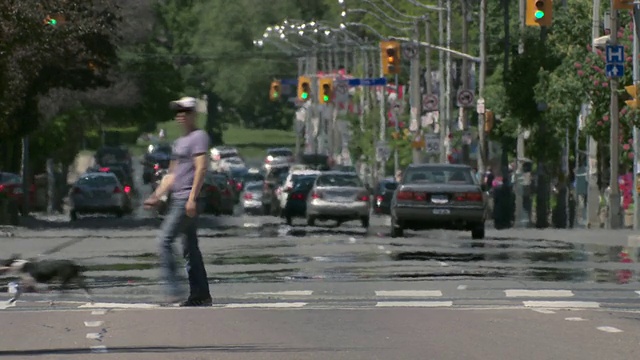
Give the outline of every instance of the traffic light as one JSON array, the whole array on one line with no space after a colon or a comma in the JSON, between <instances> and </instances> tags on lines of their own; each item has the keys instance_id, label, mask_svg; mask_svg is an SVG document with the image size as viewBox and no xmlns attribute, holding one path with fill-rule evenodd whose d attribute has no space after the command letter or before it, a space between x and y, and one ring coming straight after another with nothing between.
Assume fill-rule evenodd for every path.
<instances>
[{"instance_id":1,"label":"traffic light","mask_svg":"<svg viewBox=\"0 0 640 360\"><path fill-rule=\"evenodd\" d=\"M330 78L320 78L318 82L320 90L318 98L318 102L321 104L326 104L332 102L333 98L333 80Z\"/></svg>"},{"instance_id":2,"label":"traffic light","mask_svg":"<svg viewBox=\"0 0 640 360\"><path fill-rule=\"evenodd\" d=\"M65 17L61 14L54 14L52 15L47 15L43 20L43 24L46 25L55 26L65 22Z\"/></svg>"},{"instance_id":3,"label":"traffic light","mask_svg":"<svg viewBox=\"0 0 640 360\"><path fill-rule=\"evenodd\" d=\"M490 133L493 128L494 124L495 118L493 111L489 110L486 110L485 113L484 129L485 133Z\"/></svg>"},{"instance_id":4,"label":"traffic light","mask_svg":"<svg viewBox=\"0 0 640 360\"><path fill-rule=\"evenodd\" d=\"M627 93L631 96L631 100L626 100L625 103L632 109L637 109L638 107L638 99L637 97L640 92L639 93L638 88L635 84L633 85L625 86L625 89Z\"/></svg>"},{"instance_id":5,"label":"traffic light","mask_svg":"<svg viewBox=\"0 0 640 360\"><path fill-rule=\"evenodd\" d=\"M400 43L396 41L380 41L381 58L381 62L382 66L383 74L387 75L392 74L400 74Z\"/></svg>"},{"instance_id":6,"label":"traffic light","mask_svg":"<svg viewBox=\"0 0 640 360\"><path fill-rule=\"evenodd\" d=\"M527 0L526 7L526 25L529 26L537 26L535 27L543 26L547 27L551 26L552 20L553 0Z\"/></svg>"},{"instance_id":7,"label":"traffic light","mask_svg":"<svg viewBox=\"0 0 640 360\"><path fill-rule=\"evenodd\" d=\"M272 101L277 101L280 99L281 89L281 83L279 80L275 80L271 82L271 83L269 95L269 99Z\"/></svg>"},{"instance_id":8,"label":"traffic light","mask_svg":"<svg viewBox=\"0 0 640 360\"><path fill-rule=\"evenodd\" d=\"M302 101L307 101L310 99L311 91L311 79L308 77L304 76L300 76L298 79L298 90L297 95L299 100Z\"/></svg>"}]
</instances>

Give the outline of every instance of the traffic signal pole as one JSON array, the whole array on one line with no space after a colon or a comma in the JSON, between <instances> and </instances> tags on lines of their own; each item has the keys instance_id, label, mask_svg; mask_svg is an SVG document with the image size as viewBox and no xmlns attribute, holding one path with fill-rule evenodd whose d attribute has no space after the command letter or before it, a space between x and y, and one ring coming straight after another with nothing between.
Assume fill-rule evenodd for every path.
<instances>
[{"instance_id":1,"label":"traffic signal pole","mask_svg":"<svg viewBox=\"0 0 640 360\"><path fill-rule=\"evenodd\" d=\"M587 148L588 150L588 163L586 175L588 183L587 196L587 226L588 228L600 226L599 210L600 204L600 192L598 187L597 178L598 161L597 152L598 144L593 136L589 136ZM593 0L592 25L592 50L595 54L598 50L594 44L595 39L599 37L600 13L601 4L600 0Z\"/></svg>"},{"instance_id":2,"label":"traffic signal pole","mask_svg":"<svg viewBox=\"0 0 640 360\"><path fill-rule=\"evenodd\" d=\"M633 229L637 231L640 227L640 208L639 203L640 199L638 189L638 183L640 179L638 175L639 167L640 136L638 127L634 126L633 131L633 149L634 153L633 170L633 177L634 181L633 188L634 219L633 224ZM637 89L640 84L640 66L639 62L640 50L640 0L634 0L633 17L633 22L634 26L633 37L633 83ZM633 116L638 116L636 112ZM636 92L636 97L638 96Z\"/></svg>"},{"instance_id":3,"label":"traffic signal pole","mask_svg":"<svg viewBox=\"0 0 640 360\"><path fill-rule=\"evenodd\" d=\"M618 182L619 162L619 120L618 97L618 80L615 76L610 79L610 116L611 120L610 137L610 172L609 187L610 189L609 196L608 229L620 229L622 216L621 217L620 195ZM610 25L611 23L610 41L611 45L617 45L618 21L617 10L612 9L610 13Z\"/></svg>"}]
</instances>

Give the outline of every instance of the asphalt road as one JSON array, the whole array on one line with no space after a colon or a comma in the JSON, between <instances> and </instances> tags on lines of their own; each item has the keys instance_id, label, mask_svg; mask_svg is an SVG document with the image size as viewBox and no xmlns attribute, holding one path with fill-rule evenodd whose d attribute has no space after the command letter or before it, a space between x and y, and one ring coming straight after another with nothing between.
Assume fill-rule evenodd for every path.
<instances>
[{"instance_id":1,"label":"asphalt road","mask_svg":"<svg viewBox=\"0 0 640 360\"><path fill-rule=\"evenodd\" d=\"M408 232L406 238L389 237L388 218L375 217L369 230L362 229L357 222L306 228L301 220L290 228L279 218L245 216L239 210L235 216L202 217L200 239L215 303L211 309L160 308L162 289L157 262L156 233L160 220L152 213L140 209L125 218L87 217L71 224L65 215L29 217L22 228L0 228L0 258L16 253L25 257L70 259L84 265L97 302L90 305L79 290L63 294L42 289L37 293L27 293L14 307L0 302L0 321L5 328L0 337L0 358L84 359L105 355L117 359L558 359L637 359L640 289L638 282L638 238L629 231L581 230L488 230L485 240L472 240L469 233L440 231ZM14 278L0 278L0 290L8 300L7 285ZM47 302L57 300L53 308Z\"/></svg>"}]
</instances>

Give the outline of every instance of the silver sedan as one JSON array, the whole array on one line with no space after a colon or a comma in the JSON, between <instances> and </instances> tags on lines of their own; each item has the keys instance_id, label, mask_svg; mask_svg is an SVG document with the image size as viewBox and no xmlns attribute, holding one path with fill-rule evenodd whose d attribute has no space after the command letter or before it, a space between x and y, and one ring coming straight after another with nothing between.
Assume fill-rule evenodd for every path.
<instances>
[{"instance_id":1,"label":"silver sedan","mask_svg":"<svg viewBox=\"0 0 640 360\"><path fill-rule=\"evenodd\" d=\"M127 213L131 212L131 201L129 196L128 189L119 182L116 176L112 173L88 173L83 175L77 180L73 186L69 197L71 207L70 214L71 220L76 220L78 214L106 213L113 214L120 217Z\"/></svg>"},{"instance_id":2,"label":"silver sedan","mask_svg":"<svg viewBox=\"0 0 640 360\"><path fill-rule=\"evenodd\" d=\"M391 204L391 233L392 237L402 236L404 229L420 230L431 229L470 230L474 239L481 239L485 237L484 223L486 218L487 200L486 196L482 191L480 185L472 174L471 167L464 165L442 164L411 165L406 169L401 182L395 192Z\"/></svg>"},{"instance_id":3,"label":"silver sedan","mask_svg":"<svg viewBox=\"0 0 640 360\"><path fill-rule=\"evenodd\" d=\"M369 224L370 199L368 191L355 173L329 171L323 173L317 177L311 190L307 200L306 214L307 224L312 227L315 223L316 219L323 220L336 220L339 226L342 222L353 220L360 220L363 227L367 228Z\"/></svg>"}]
</instances>

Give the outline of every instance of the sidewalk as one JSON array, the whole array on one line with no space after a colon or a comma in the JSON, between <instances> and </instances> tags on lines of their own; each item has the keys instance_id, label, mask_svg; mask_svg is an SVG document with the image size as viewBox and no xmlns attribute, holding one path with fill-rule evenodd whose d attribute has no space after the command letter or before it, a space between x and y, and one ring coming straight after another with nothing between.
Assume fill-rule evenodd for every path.
<instances>
[{"instance_id":1,"label":"sidewalk","mask_svg":"<svg viewBox=\"0 0 640 360\"><path fill-rule=\"evenodd\" d=\"M501 230L496 230L488 227L486 231L486 236L490 238L508 239L539 240L562 241L580 244L604 244L614 246L632 246L636 247L640 246L640 233L631 229L621 229L617 230L601 229L587 229L583 228L573 229L556 229L552 228L544 229L516 228ZM639 240L633 240L634 237Z\"/></svg>"}]
</instances>

